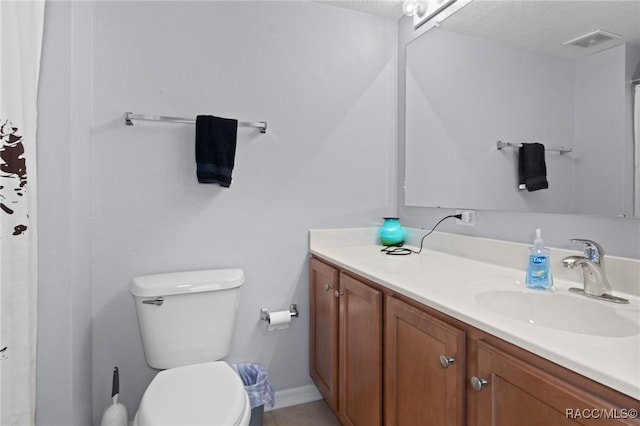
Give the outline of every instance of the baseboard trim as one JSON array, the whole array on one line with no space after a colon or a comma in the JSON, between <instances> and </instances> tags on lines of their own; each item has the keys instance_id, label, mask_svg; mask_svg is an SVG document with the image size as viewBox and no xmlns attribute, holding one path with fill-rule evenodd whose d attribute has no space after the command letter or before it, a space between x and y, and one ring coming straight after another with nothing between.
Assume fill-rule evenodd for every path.
<instances>
[{"instance_id":1,"label":"baseboard trim","mask_svg":"<svg viewBox=\"0 0 640 426\"><path fill-rule=\"evenodd\" d=\"M275 403L274 407L269 407L265 406L265 411L269 411L315 401L319 400L323 398L314 384L277 391L275 395Z\"/></svg>"}]
</instances>

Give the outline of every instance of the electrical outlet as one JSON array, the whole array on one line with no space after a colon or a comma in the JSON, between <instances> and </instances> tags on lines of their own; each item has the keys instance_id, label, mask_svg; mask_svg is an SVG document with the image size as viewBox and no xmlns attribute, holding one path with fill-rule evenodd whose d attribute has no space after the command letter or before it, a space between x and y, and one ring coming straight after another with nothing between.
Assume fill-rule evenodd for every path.
<instances>
[{"instance_id":1,"label":"electrical outlet","mask_svg":"<svg viewBox=\"0 0 640 426\"><path fill-rule=\"evenodd\" d=\"M456 219L456 224L460 225L471 226L475 226L476 218L476 211L472 210L456 210L456 214L460 214L462 215L462 219Z\"/></svg>"}]
</instances>

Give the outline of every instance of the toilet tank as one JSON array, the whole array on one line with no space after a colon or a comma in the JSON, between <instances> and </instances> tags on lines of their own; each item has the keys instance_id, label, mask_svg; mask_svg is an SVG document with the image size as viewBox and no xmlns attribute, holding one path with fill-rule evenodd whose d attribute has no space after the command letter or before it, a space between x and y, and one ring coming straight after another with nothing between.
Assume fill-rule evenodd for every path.
<instances>
[{"instance_id":1,"label":"toilet tank","mask_svg":"<svg viewBox=\"0 0 640 426\"><path fill-rule=\"evenodd\" d=\"M245 278L243 269L216 269L147 275L134 278L129 289L134 296L139 326L146 360L149 366L159 369L165 369L203 362L220 360L229 354L234 333L240 286L244 283Z\"/></svg>"}]
</instances>

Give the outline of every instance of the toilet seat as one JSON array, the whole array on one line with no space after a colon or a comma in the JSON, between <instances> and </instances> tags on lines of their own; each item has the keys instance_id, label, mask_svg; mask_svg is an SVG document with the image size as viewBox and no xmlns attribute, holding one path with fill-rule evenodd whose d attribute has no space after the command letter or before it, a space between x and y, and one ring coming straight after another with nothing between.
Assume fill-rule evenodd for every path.
<instances>
[{"instance_id":1,"label":"toilet seat","mask_svg":"<svg viewBox=\"0 0 640 426\"><path fill-rule=\"evenodd\" d=\"M249 424L251 410L249 400L241 379L226 362L216 361L173 368L159 372L146 389L134 420L134 426L185 426L189 425L208 426L245 426Z\"/></svg>"}]
</instances>

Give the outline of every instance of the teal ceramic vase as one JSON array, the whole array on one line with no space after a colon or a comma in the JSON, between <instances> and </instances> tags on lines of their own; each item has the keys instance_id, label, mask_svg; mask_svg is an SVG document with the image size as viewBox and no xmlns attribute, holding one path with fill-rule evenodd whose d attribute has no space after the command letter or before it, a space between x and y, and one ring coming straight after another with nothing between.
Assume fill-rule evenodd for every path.
<instances>
[{"instance_id":1,"label":"teal ceramic vase","mask_svg":"<svg viewBox=\"0 0 640 426\"><path fill-rule=\"evenodd\" d=\"M388 246L398 245L403 243L405 238L405 232L400 223L399 218L392 218L388 217L383 219L384 221L382 225L379 230L379 237L380 241L383 245Z\"/></svg>"}]
</instances>

